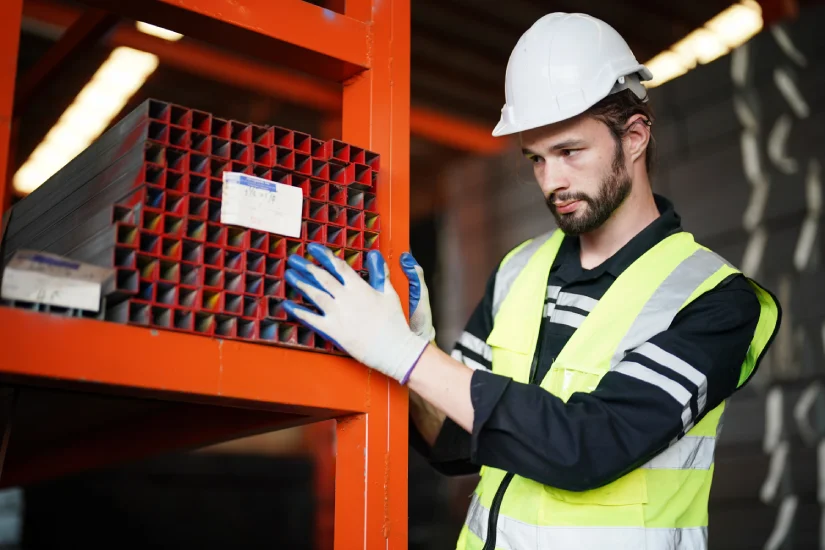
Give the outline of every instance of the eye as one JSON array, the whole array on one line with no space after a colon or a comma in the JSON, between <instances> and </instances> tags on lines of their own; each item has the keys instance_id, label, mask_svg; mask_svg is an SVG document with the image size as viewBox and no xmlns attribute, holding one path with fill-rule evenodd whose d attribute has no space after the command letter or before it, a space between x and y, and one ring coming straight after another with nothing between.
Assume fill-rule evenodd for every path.
<instances>
[{"instance_id":1,"label":"eye","mask_svg":"<svg viewBox=\"0 0 825 550\"><path fill-rule=\"evenodd\" d=\"M564 157L571 157L575 155L575 154L579 152L579 150L569 149L563 149L560 154Z\"/></svg>"},{"instance_id":2,"label":"eye","mask_svg":"<svg viewBox=\"0 0 825 550\"><path fill-rule=\"evenodd\" d=\"M530 162L535 164L539 163L543 161L543 158L537 155L529 154L530 155L526 155L526 157Z\"/></svg>"}]
</instances>

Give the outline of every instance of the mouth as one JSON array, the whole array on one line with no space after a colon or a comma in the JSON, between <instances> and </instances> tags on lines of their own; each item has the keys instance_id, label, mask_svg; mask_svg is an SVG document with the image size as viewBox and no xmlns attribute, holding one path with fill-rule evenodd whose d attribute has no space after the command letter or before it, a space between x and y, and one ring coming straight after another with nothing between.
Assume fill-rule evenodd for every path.
<instances>
[{"instance_id":1,"label":"mouth","mask_svg":"<svg viewBox=\"0 0 825 550\"><path fill-rule=\"evenodd\" d=\"M575 211L578 207L581 201L577 200L561 202L554 203L554 207L559 214L566 214Z\"/></svg>"}]
</instances>

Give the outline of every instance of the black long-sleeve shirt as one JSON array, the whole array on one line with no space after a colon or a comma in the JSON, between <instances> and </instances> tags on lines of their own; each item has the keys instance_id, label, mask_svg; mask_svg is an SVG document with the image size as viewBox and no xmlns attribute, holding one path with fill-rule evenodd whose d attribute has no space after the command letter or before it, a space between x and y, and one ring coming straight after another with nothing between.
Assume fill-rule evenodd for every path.
<instances>
[{"instance_id":1,"label":"black long-sleeve shirt","mask_svg":"<svg viewBox=\"0 0 825 550\"><path fill-rule=\"evenodd\" d=\"M741 368L760 316L760 306L750 283L741 275L732 276L682 309L668 328L648 341L660 349L657 353L643 355L632 352L624 359L638 364L679 384L668 392L660 386L615 370L606 373L593 393L574 393L566 403L537 385L519 383L491 372L491 349L485 342L493 328L492 301L496 272L488 280L485 296L474 311L451 355L474 369L471 385L471 396L475 411L473 431L469 434L448 418L431 449L412 426L412 443L440 472L450 475L474 473L483 465L499 468L547 485L569 490L587 490L605 485L648 461L684 433L683 404L673 397L672 391L691 393L691 425L696 423L736 390ZM656 196L661 215L601 266L586 271L581 267L578 238L565 237L548 277L548 287L561 287L547 293L558 297L546 301L536 381L541 381L568 340L620 274L650 248L668 236L682 230L679 217L666 199ZM674 355L706 378L703 389L648 356Z\"/></svg>"}]
</instances>

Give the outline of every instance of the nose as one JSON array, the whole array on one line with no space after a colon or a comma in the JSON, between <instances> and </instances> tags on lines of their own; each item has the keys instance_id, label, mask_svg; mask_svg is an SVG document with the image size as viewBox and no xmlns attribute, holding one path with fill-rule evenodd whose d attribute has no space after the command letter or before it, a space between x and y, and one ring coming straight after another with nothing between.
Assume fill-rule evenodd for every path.
<instances>
[{"instance_id":1,"label":"nose","mask_svg":"<svg viewBox=\"0 0 825 550\"><path fill-rule=\"evenodd\" d=\"M545 197L549 197L553 194L568 188L569 184L566 177L558 170L553 170L549 163L537 163L534 167L534 171L536 179Z\"/></svg>"}]
</instances>

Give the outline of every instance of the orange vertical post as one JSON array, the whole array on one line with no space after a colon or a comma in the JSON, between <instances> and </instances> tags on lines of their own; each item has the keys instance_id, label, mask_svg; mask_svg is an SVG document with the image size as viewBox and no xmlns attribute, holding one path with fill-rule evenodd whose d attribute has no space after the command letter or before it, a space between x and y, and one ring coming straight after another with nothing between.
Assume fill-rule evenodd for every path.
<instances>
[{"instance_id":1,"label":"orange vertical post","mask_svg":"<svg viewBox=\"0 0 825 550\"><path fill-rule=\"evenodd\" d=\"M336 452L334 542L335 550L368 548L365 532L366 517L368 513L366 504L368 468L366 451L368 422L366 413L357 416L336 420Z\"/></svg>"},{"instance_id":2,"label":"orange vertical post","mask_svg":"<svg viewBox=\"0 0 825 550\"><path fill-rule=\"evenodd\" d=\"M343 140L381 154L381 166L377 197L384 238L380 249L391 268L391 280L401 296L406 295L407 285L397 260L409 244L409 142L410 0L355 0L347 3L347 15L354 17L371 16L371 68L346 82L343 94ZM337 436L335 535L335 549L362 547L401 550L407 547L408 402L406 389L374 371L370 377L369 412L338 423Z\"/></svg>"},{"instance_id":3,"label":"orange vertical post","mask_svg":"<svg viewBox=\"0 0 825 550\"><path fill-rule=\"evenodd\" d=\"M0 175L3 179L0 183L0 213L5 211L10 204L11 191L9 179L10 143L13 115L13 105L15 89L15 79L18 55L20 31L22 19L23 0L1 0L0 5Z\"/></svg>"}]
</instances>

